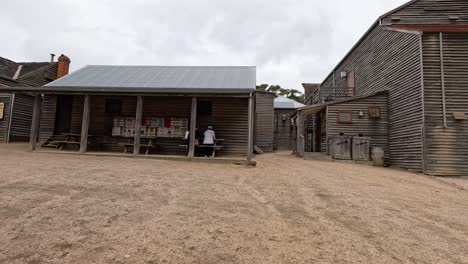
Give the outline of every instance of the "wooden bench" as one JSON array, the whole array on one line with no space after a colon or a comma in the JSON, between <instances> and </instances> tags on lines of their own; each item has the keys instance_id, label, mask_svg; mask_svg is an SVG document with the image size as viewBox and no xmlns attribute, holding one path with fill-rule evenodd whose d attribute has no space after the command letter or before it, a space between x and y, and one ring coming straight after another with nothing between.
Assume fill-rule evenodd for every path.
<instances>
[{"instance_id":1,"label":"wooden bench","mask_svg":"<svg viewBox=\"0 0 468 264\"><path fill-rule=\"evenodd\" d=\"M220 151L223 150L224 146L220 145L209 146L207 145L197 145L194 147L199 148L205 148L203 149L209 148L213 148L213 153L212 158L214 158L216 154L216 151ZM189 145L179 145L179 147L183 147L187 149L189 148Z\"/></svg>"}]
</instances>

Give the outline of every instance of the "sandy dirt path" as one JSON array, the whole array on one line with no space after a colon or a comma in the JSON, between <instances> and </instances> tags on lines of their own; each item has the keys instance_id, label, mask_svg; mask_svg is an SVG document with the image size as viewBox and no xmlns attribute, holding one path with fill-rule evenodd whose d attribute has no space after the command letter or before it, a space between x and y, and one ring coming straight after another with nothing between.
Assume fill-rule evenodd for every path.
<instances>
[{"instance_id":1,"label":"sandy dirt path","mask_svg":"<svg viewBox=\"0 0 468 264\"><path fill-rule=\"evenodd\" d=\"M269 154L257 157L257 168L231 165L205 164L149 160L27 153L24 145L0 145L0 263L261 263L468 263L468 189L450 182L396 170L355 165L307 161L295 158L285 153Z\"/></svg>"}]
</instances>

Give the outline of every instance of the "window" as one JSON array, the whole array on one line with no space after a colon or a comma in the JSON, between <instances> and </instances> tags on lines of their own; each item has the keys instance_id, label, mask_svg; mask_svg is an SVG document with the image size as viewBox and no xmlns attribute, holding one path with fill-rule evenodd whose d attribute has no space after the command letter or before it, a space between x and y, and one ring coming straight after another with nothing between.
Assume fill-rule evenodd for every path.
<instances>
[{"instance_id":1,"label":"window","mask_svg":"<svg viewBox=\"0 0 468 264\"><path fill-rule=\"evenodd\" d=\"M197 104L197 114L204 115L211 115L212 113L212 102L210 101L198 101Z\"/></svg>"},{"instance_id":2,"label":"window","mask_svg":"<svg viewBox=\"0 0 468 264\"><path fill-rule=\"evenodd\" d=\"M381 108L378 106L369 106L369 118L374 119L380 119L381 117Z\"/></svg>"},{"instance_id":3,"label":"window","mask_svg":"<svg viewBox=\"0 0 468 264\"><path fill-rule=\"evenodd\" d=\"M351 124L352 122L352 111L350 110L339 110L338 113L338 123L345 124Z\"/></svg>"},{"instance_id":4,"label":"window","mask_svg":"<svg viewBox=\"0 0 468 264\"><path fill-rule=\"evenodd\" d=\"M118 100L108 99L107 101L106 99L106 104L105 108L106 113L116 114L120 114L122 109L122 101Z\"/></svg>"}]
</instances>

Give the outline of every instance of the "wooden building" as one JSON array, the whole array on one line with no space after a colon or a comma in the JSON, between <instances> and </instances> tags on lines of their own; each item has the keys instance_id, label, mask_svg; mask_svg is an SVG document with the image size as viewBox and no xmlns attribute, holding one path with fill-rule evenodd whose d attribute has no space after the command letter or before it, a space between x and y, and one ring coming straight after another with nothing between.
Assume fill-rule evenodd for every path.
<instances>
[{"instance_id":1,"label":"wooden building","mask_svg":"<svg viewBox=\"0 0 468 264\"><path fill-rule=\"evenodd\" d=\"M294 150L294 125L292 121L292 117L295 113L297 109L302 107L305 105L296 101L282 96L278 96L274 101L274 150Z\"/></svg>"},{"instance_id":2,"label":"wooden building","mask_svg":"<svg viewBox=\"0 0 468 264\"><path fill-rule=\"evenodd\" d=\"M99 152L122 152L130 148L134 155L146 154L165 155L187 155L194 158L197 147L196 140L196 127L202 133L209 126L213 126L217 139L223 142L217 142L221 155L229 155L246 156L249 162L252 158L255 105L256 67L170 67L148 66L87 66L65 77L39 88L20 87L3 89L11 92L35 94L35 107L32 125L31 140L32 150L38 142L45 147L50 144L63 146L78 150L83 154L89 150ZM190 131L190 135L186 138L186 131Z\"/></svg>"},{"instance_id":3,"label":"wooden building","mask_svg":"<svg viewBox=\"0 0 468 264\"><path fill-rule=\"evenodd\" d=\"M468 0L414 0L381 16L351 50L330 73L319 87L307 99L307 105L319 105L346 98L360 97L388 90L388 164L433 175L468 175L468 117ZM302 146L305 140L301 138L297 145ZM323 139L326 146L328 139ZM308 117L300 116L302 120Z\"/></svg>"},{"instance_id":4,"label":"wooden building","mask_svg":"<svg viewBox=\"0 0 468 264\"><path fill-rule=\"evenodd\" d=\"M0 87L40 87L67 74L70 62L68 57L61 55L58 62L54 62L52 57L51 62L16 62L0 57ZM29 140L34 100L33 96L26 94L18 94L4 93L0 92L0 142L20 142Z\"/></svg>"},{"instance_id":5,"label":"wooden building","mask_svg":"<svg viewBox=\"0 0 468 264\"><path fill-rule=\"evenodd\" d=\"M274 93L263 91L259 91L257 90L255 94L255 145L259 148L264 152L273 152L274 148L274 119L275 115L273 110L274 108L274 101L276 97Z\"/></svg>"}]
</instances>

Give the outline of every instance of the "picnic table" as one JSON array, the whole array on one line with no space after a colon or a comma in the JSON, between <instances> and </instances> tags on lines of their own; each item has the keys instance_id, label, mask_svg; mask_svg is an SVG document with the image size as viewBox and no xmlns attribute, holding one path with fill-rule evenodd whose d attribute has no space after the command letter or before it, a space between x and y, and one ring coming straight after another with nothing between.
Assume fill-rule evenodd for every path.
<instances>
[{"instance_id":1,"label":"picnic table","mask_svg":"<svg viewBox=\"0 0 468 264\"><path fill-rule=\"evenodd\" d=\"M142 148L146 148L145 155L148 155L150 150L156 147L156 143L157 137L155 137L141 136L140 142L145 139L149 141L145 144L140 144L141 149ZM117 136L119 137L128 139L127 143L120 143L120 145L124 147L124 154L128 154L127 153L129 149L131 150L134 146L134 137L121 136Z\"/></svg>"},{"instance_id":2,"label":"picnic table","mask_svg":"<svg viewBox=\"0 0 468 264\"><path fill-rule=\"evenodd\" d=\"M81 134L65 133L60 134L64 136L65 136L65 140L60 140L51 142L51 143L56 145L56 148L58 148L60 152L62 150L64 146L71 145L77 146L79 149L81 137ZM87 136L91 137L93 136L89 135Z\"/></svg>"}]
</instances>

